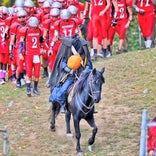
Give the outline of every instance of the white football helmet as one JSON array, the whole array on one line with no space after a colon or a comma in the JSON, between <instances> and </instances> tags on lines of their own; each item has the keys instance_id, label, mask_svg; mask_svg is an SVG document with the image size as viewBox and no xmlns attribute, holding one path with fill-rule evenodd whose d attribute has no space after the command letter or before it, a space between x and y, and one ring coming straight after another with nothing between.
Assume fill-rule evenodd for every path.
<instances>
[{"instance_id":1,"label":"white football helmet","mask_svg":"<svg viewBox=\"0 0 156 156\"><path fill-rule=\"evenodd\" d=\"M35 6L32 0L26 0L24 3L24 7L32 7L30 8L34 7L35 7Z\"/></svg>"},{"instance_id":2,"label":"white football helmet","mask_svg":"<svg viewBox=\"0 0 156 156\"><path fill-rule=\"evenodd\" d=\"M35 27L39 26L39 20L35 17L30 17L28 21L28 25L31 27Z\"/></svg>"},{"instance_id":3,"label":"white football helmet","mask_svg":"<svg viewBox=\"0 0 156 156\"><path fill-rule=\"evenodd\" d=\"M59 16L60 14L60 10L57 8L52 8L50 12L50 15L53 16Z\"/></svg>"},{"instance_id":4,"label":"white football helmet","mask_svg":"<svg viewBox=\"0 0 156 156\"><path fill-rule=\"evenodd\" d=\"M27 16L27 12L23 9L19 10L17 13L17 17L26 16Z\"/></svg>"},{"instance_id":5,"label":"white football helmet","mask_svg":"<svg viewBox=\"0 0 156 156\"><path fill-rule=\"evenodd\" d=\"M72 5L71 4L68 8L69 12L73 15L76 15L78 11L78 8L76 6Z\"/></svg>"},{"instance_id":6,"label":"white football helmet","mask_svg":"<svg viewBox=\"0 0 156 156\"><path fill-rule=\"evenodd\" d=\"M24 5L24 0L16 0L14 4L16 7L23 7Z\"/></svg>"},{"instance_id":7,"label":"white football helmet","mask_svg":"<svg viewBox=\"0 0 156 156\"><path fill-rule=\"evenodd\" d=\"M51 7L50 3L46 0L46 2L45 0L42 7L45 8L50 8Z\"/></svg>"},{"instance_id":8,"label":"white football helmet","mask_svg":"<svg viewBox=\"0 0 156 156\"><path fill-rule=\"evenodd\" d=\"M57 8L61 9L62 7L62 3L58 2L53 2L52 4L52 8Z\"/></svg>"},{"instance_id":9,"label":"white football helmet","mask_svg":"<svg viewBox=\"0 0 156 156\"><path fill-rule=\"evenodd\" d=\"M60 15L61 19L66 20L70 18L71 14L68 10L69 9L65 9L61 10L61 11Z\"/></svg>"}]
</instances>

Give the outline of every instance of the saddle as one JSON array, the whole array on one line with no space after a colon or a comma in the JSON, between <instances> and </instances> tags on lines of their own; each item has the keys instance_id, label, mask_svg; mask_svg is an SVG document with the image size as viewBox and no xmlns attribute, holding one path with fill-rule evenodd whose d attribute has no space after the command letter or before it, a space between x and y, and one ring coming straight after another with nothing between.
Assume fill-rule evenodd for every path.
<instances>
[{"instance_id":1,"label":"saddle","mask_svg":"<svg viewBox=\"0 0 156 156\"><path fill-rule=\"evenodd\" d=\"M70 86L67 92L67 100L68 104L72 105L71 104L71 101L74 94L74 90L75 82L74 84Z\"/></svg>"}]
</instances>

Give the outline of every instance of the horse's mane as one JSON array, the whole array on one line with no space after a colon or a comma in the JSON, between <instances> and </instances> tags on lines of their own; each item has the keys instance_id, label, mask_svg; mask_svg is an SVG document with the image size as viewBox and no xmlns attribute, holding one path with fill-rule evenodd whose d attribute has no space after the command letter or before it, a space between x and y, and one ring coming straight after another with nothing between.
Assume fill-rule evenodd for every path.
<instances>
[{"instance_id":1,"label":"horse's mane","mask_svg":"<svg viewBox=\"0 0 156 156\"><path fill-rule=\"evenodd\" d=\"M83 71L79 77L79 78L76 82L74 88L74 94L78 92L81 92L86 85L87 79L92 70L86 70L88 71Z\"/></svg>"}]
</instances>

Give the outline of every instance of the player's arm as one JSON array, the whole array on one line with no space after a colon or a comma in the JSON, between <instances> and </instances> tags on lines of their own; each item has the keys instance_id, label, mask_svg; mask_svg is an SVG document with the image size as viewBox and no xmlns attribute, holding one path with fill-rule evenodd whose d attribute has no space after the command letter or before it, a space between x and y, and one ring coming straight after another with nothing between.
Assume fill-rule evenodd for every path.
<instances>
[{"instance_id":1,"label":"player's arm","mask_svg":"<svg viewBox=\"0 0 156 156\"><path fill-rule=\"evenodd\" d=\"M128 28L132 20L132 9L129 5L127 8L128 13L129 17L128 15L128 21L125 27Z\"/></svg>"},{"instance_id":2,"label":"player's arm","mask_svg":"<svg viewBox=\"0 0 156 156\"><path fill-rule=\"evenodd\" d=\"M45 38L41 35L40 38L40 42L45 50L48 51L49 49L49 47L47 43Z\"/></svg>"},{"instance_id":3,"label":"player's arm","mask_svg":"<svg viewBox=\"0 0 156 156\"><path fill-rule=\"evenodd\" d=\"M132 2L134 9L135 9L137 13L144 14L146 12L144 10L137 7L137 0L133 0L133 4Z\"/></svg>"},{"instance_id":4,"label":"player's arm","mask_svg":"<svg viewBox=\"0 0 156 156\"><path fill-rule=\"evenodd\" d=\"M99 16L102 16L106 13L110 6L110 0L106 0L106 6L99 14Z\"/></svg>"},{"instance_id":5,"label":"player's arm","mask_svg":"<svg viewBox=\"0 0 156 156\"><path fill-rule=\"evenodd\" d=\"M13 54L13 50L15 42L16 36L15 34L11 34L10 38L9 51L9 57L12 61L14 57Z\"/></svg>"},{"instance_id":6,"label":"player's arm","mask_svg":"<svg viewBox=\"0 0 156 156\"><path fill-rule=\"evenodd\" d=\"M48 34L50 27L50 20L49 19L44 22L43 23L43 38L46 39L48 38Z\"/></svg>"},{"instance_id":7,"label":"player's arm","mask_svg":"<svg viewBox=\"0 0 156 156\"><path fill-rule=\"evenodd\" d=\"M86 0L88 1L85 1L85 7L83 13L84 17L86 17L90 9L90 3L91 5L90 0Z\"/></svg>"},{"instance_id":8,"label":"player's arm","mask_svg":"<svg viewBox=\"0 0 156 156\"><path fill-rule=\"evenodd\" d=\"M114 7L114 11L113 18L116 19L117 17L117 13L119 9L118 8L117 0L112 0L112 3Z\"/></svg>"},{"instance_id":9,"label":"player's arm","mask_svg":"<svg viewBox=\"0 0 156 156\"><path fill-rule=\"evenodd\" d=\"M20 60L24 60L23 53L23 51L25 51L24 47L25 49L25 37L23 36L20 37L20 41L19 54Z\"/></svg>"}]
</instances>

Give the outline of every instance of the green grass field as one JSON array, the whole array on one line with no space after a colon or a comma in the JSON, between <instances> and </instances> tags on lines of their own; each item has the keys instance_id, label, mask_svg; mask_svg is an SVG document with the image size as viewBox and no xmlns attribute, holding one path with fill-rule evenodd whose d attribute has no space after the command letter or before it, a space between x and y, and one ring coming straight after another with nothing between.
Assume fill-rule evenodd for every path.
<instances>
[{"instance_id":1,"label":"green grass field","mask_svg":"<svg viewBox=\"0 0 156 156\"><path fill-rule=\"evenodd\" d=\"M90 154L87 150L87 141L91 133L91 129L85 121L81 120L81 130L82 134L81 139L81 145L85 156L137 156L139 151L140 133L142 109L147 109L151 119L156 115L156 95L155 97L156 89L156 49L154 48L149 50L130 52L119 55L114 55L110 58L105 60L100 58L92 64L98 69L102 67L106 67L105 76L106 83L103 85L102 98L99 104L96 105L97 114L95 114L95 118L98 128L98 132L93 149L95 151ZM65 123L63 114L59 114L56 121L56 132L51 132L48 130L49 124L49 112L50 104L48 101L50 91L45 86L46 79L40 79L39 89L42 95L28 98L25 92L25 88L18 89L12 84L10 82L0 86L0 128L3 128L4 124L8 126L10 149L10 156L72 156L76 154L75 149L75 137L68 139L65 134ZM2 155L2 134L0 137L0 156ZM13 104L9 105L12 100ZM72 125L72 132L73 130L73 123Z\"/></svg>"}]
</instances>

